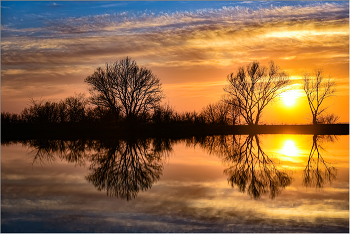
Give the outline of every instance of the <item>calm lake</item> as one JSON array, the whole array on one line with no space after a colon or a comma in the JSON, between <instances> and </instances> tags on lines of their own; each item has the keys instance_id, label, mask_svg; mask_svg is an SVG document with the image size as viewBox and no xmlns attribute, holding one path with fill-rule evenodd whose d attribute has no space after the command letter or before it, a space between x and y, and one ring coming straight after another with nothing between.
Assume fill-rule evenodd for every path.
<instances>
[{"instance_id":1,"label":"calm lake","mask_svg":"<svg viewBox=\"0 0 350 234\"><path fill-rule=\"evenodd\" d=\"M349 136L280 135L236 136L230 135L175 140L163 139L138 139L101 141L85 140L68 141L54 140L33 140L1 144L1 232L8 232L349 232Z\"/></svg>"}]
</instances>

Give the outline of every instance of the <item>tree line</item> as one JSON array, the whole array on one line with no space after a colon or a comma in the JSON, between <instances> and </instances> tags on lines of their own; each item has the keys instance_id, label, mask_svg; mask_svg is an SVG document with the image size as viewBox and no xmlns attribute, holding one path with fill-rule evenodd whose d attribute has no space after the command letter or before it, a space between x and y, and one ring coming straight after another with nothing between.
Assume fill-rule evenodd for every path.
<instances>
[{"instance_id":1,"label":"tree line","mask_svg":"<svg viewBox=\"0 0 350 234\"><path fill-rule=\"evenodd\" d=\"M184 112L180 113L174 110L169 104L161 105L164 95L159 78L146 68L138 66L136 62L127 57L112 64L106 64L105 68L98 67L93 74L87 77L85 81L89 86L90 97L88 98L81 94L77 94L60 101L30 100L30 106L25 108L20 114L5 112L0 113L2 124L47 124L70 123L85 123L132 124L138 123L153 124L209 124L232 125L239 124L258 125L265 107L282 93L288 90L291 83L289 75L278 67L272 60L267 67L255 61L244 67L240 67L236 73L229 74L227 78L228 84L224 89L225 94L218 102L209 104L200 111ZM305 72L303 79L303 86L311 112L313 124L324 123L335 123L339 117L332 115L325 115L324 100L334 95L335 91L335 82L330 78L325 78L321 69L316 69L314 75Z\"/></svg>"},{"instance_id":2,"label":"tree line","mask_svg":"<svg viewBox=\"0 0 350 234\"><path fill-rule=\"evenodd\" d=\"M66 123L83 124L103 123L112 124L134 123L147 124L212 124L231 125L237 123L237 115L229 105L221 101L210 104L204 108L199 112L193 111L177 112L167 104L155 108L149 112L145 112L134 117L132 123L124 114L102 106L92 106L89 99L79 93L78 95L72 96L60 101L40 100L31 100L30 106L25 108L20 114L5 112L1 112L1 120L2 124L62 124Z\"/></svg>"}]
</instances>

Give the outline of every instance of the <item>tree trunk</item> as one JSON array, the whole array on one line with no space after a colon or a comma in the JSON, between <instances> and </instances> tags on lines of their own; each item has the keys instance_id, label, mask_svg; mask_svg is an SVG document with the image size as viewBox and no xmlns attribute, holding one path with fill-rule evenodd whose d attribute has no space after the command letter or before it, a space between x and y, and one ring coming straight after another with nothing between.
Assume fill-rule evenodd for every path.
<instances>
[{"instance_id":1,"label":"tree trunk","mask_svg":"<svg viewBox=\"0 0 350 234\"><path fill-rule=\"evenodd\" d=\"M314 125L317 124L317 118L316 114L314 115L313 116L313 123Z\"/></svg>"},{"instance_id":2,"label":"tree trunk","mask_svg":"<svg viewBox=\"0 0 350 234\"><path fill-rule=\"evenodd\" d=\"M258 115L256 116L255 125L258 125L259 119L260 116Z\"/></svg>"}]
</instances>

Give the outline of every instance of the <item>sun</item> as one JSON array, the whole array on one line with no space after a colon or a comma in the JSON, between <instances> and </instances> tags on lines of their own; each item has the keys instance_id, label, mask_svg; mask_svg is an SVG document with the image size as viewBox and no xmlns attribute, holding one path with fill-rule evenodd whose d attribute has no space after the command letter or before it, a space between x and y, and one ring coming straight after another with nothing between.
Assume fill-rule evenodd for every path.
<instances>
[{"instance_id":1,"label":"sun","mask_svg":"<svg viewBox=\"0 0 350 234\"><path fill-rule=\"evenodd\" d=\"M283 147L280 152L285 155L290 156L297 156L298 154L298 150L293 140L286 140Z\"/></svg>"},{"instance_id":2,"label":"sun","mask_svg":"<svg viewBox=\"0 0 350 234\"><path fill-rule=\"evenodd\" d=\"M295 105L296 101L296 100L298 97L298 92L295 90L291 90L287 91L281 94L282 102L283 100L284 105L290 107L294 105Z\"/></svg>"}]
</instances>

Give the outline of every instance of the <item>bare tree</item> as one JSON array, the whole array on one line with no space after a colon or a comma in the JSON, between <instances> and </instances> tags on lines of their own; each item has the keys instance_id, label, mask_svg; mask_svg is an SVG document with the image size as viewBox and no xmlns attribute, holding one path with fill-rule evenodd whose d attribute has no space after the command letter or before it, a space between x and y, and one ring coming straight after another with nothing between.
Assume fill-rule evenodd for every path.
<instances>
[{"instance_id":1,"label":"bare tree","mask_svg":"<svg viewBox=\"0 0 350 234\"><path fill-rule=\"evenodd\" d=\"M340 117L336 115L332 114L328 114L326 115L322 115L318 117L317 121L318 123L327 124L334 124L338 121Z\"/></svg>"},{"instance_id":2,"label":"bare tree","mask_svg":"<svg viewBox=\"0 0 350 234\"><path fill-rule=\"evenodd\" d=\"M260 65L258 61L250 63L245 69L241 66L236 74L232 73L228 76L229 85L223 89L228 93L228 98L226 102L236 107L243 118L248 125L258 124L264 108L279 95L284 91L284 88L290 83L289 77L285 72L280 70L278 66L272 61L269 64L269 68Z\"/></svg>"},{"instance_id":3,"label":"bare tree","mask_svg":"<svg viewBox=\"0 0 350 234\"><path fill-rule=\"evenodd\" d=\"M24 109L21 114L21 117L24 122L29 123L41 124L46 123L56 123L63 122L61 119L61 104L49 100L45 101L40 99L41 100L36 100L32 99L30 99L31 104L28 108L24 108Z\"/></svg>"},{"instance_id":4,"label":"bare tree","mask_svg":"<svg viewBox=\"0 0 350 234\"><path fill-rule=\"evenodd\" d=\"M328 97L334 96L335 90L336 92L335 86L335 82L330 78L332 77L325 78L321 69L315 69L314 77L312 77L310 73L305 73L303 80L304 84L303 87L307 97L308 102L312 115L312 121L314 125L320 122L320 116L328 107L321 107L321 106L325 99L330 98Z\"/></svg>"},{"instance_id":5,"label":"bare tree","mask_svg":"<svg viewBox=\"0 0 350 234\"><path fill-rule=\"evenodd\" d=\"M87 101L84 95L84 94L79 93L81 94L76 94L73 96L66 98L64 102L66 114L66 118L68 122L80 122L84 120L85 118L85 113L86 109ZM63 108L63 105L61 101L61 108Z\"/></svg>"},{"instance_id":6,"label":"bare tree","mask_svg":"<svg viewBox=\"0 0 350 234\"><path fill-rule=\"evenodd\" d=\"M147 112L157 106L163 97L163 93L159 79L148 69L138 66L136 62L127 57L127 58L116 62L112 64L106 64L105 69L97 68L93 75L87 77L85 80L90 86L91 102L96 105L106 107L118 114L120 110L124 114L127 120L135 120L138 116Z\"/></svg>"},{"instance_id":7,"label":"bare tree","mask_svg":"<svg viewBox=\"0 0 350 234\"><path fill-rule=\"evenodd\" d=\"M230 105L226 102L225 102L221 100L215 103L211 104L210 104L203 108L202 112L201 113L205 119L205 122L211 124L230 124L235 125L237 121L237 111L236 111L234 106Z\"/></svg>"}]
</instances>

